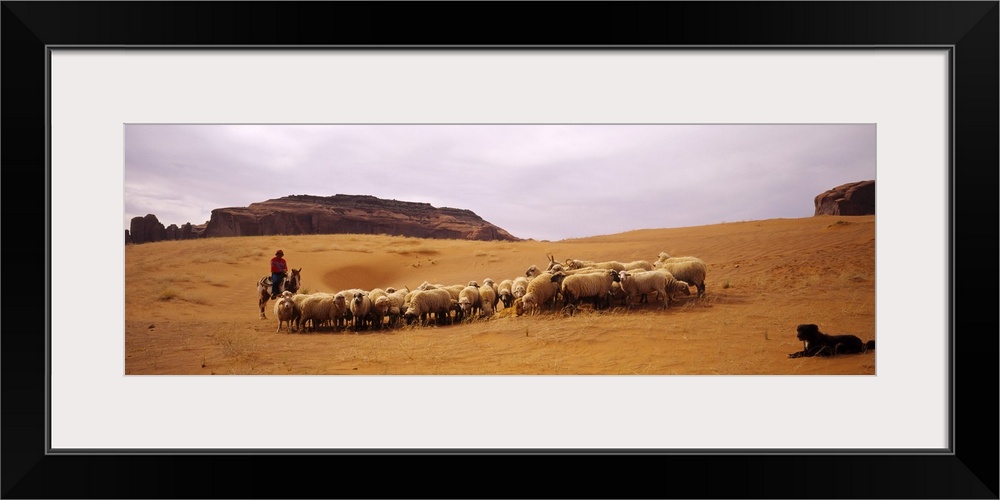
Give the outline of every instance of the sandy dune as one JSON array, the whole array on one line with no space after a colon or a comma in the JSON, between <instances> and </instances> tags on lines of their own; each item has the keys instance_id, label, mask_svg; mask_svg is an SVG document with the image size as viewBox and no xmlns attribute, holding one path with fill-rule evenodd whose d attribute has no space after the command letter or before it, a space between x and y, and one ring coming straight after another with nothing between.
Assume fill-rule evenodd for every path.
<instances>
[{"instance_id":1,"label":"sandy dune","mask_svg":"<svg viewBox=\"0 0 1000 500\"><path fill-rule=\"evenodd\" d=\"M125 250L126 273L124 370L126 374L262 374L492 374L550 375L617 374L669 375L676 374L819 374L870 375L876 372L876 353L824 358L789 359L786 354L803 349L794 332L798 323L817 323L825 333L853 333L864 340L875 339L875 217L816 217L739 222L687 228L654 229L562 241L489 242L421 239L375 235L322 235L221 238L128 245ZM491 319L450 326L410 327L369 332L275 333L277 322L268 303L266 320L258 319L255 283L268 272L268 260L281 247L291 268L301 268L304 292L334 292L348 288L415 287L424 281L451 284L492 278L496 281L522 275L531 264L544 268L549 254L562 261L568 258L595 260L655 260L658 252L701 257L708 265L707 292L704 298L688 297L664 311L646 303L630 311L620 307L595 312L586 307L569 318L558 311L519 317L504 309Z\"/></svg>"}]
</instances>

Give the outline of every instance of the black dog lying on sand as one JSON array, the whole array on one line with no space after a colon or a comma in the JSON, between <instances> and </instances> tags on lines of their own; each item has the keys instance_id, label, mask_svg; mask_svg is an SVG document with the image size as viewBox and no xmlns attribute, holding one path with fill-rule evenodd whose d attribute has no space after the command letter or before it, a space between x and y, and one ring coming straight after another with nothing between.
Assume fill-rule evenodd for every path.
<instances>
[{"instance_id":1,"label":"black dog lying on sand","mask_svg":"<svg viewBox=\"0 0 1000 500\"><path fill-rule=\"evenodd\" d=\"M846 354L861 353L875 349L875 340L870 340L866 343L854 335L828 335L820 332L816 324L800 324L797 328L797 338L805 343L803 351L792 353L787 356L791 358L822 356L832 356L840 354Z\"/></svg>"}]
</instances>

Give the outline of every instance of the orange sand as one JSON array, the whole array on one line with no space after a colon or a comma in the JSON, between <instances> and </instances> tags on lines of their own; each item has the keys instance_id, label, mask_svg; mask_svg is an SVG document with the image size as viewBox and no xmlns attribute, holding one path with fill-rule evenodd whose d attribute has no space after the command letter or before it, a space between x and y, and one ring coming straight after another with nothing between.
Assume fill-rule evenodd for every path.
<instances>
[{"instance_id":1,"label":"orange sand","mask_svg":"<svg viewBox=\"0 0 1000 500\"><path fill-rule=\"evenodd\" d=\"M626 233L560 241L491 242L423 239L374 235L317 235L217 238L126 246L125 374L463 374L581 375L586 374L729 374L875 374L876 353L825 358L788 359L786 354L803 349L794 332L798 323L817 323L826 334L853 333L864 340L875 339L875 217L817 217L752 221L684 228L639 230ZM425 281L448 284L517 277L533 264L545 269L548 254L558 259L654 261L660 252L701 257L708 265L707 292L704 298L686 297L666 311L646 303L630 311L619 307L597 312L586 307L569 318L558 311L520 317L501 309L492 319L447 326L414 326L356 334L352 332L277 333L270 301L265 321L258 318L256 281L268 273L268 260L279 247L292 268L302 268L303 292L334 292L348 288L415 287Z\"/></svg>"}]
</instances>

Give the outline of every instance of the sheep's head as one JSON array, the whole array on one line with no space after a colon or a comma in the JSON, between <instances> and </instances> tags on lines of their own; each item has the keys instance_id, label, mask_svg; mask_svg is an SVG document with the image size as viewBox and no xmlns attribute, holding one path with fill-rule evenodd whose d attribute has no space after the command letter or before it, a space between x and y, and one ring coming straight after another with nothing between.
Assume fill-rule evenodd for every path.
<instances>
[{"instance_id":1,"label":"sheep's head","mask_svg":"<svg viewBox=\"0 0 1000 500\"><path fill-rule=\"evenodd\" d=\"M678 280L676 283L677 288L682 294L686 296L690 296L690 292L689 283L682 281Z\"/></svg>"},{"instance_id":2,"label":"sheep's head","mask_svg":"<svg viewBox=\"0 0 1000 500\"><path fill-rule=\"evenodd\" d=\"M411 325L414 320L418 318L418 315L415 310L411 306L403 315L407 325Z\"/></svg>"},{"instance_id":3,"label":"sheep's head","mask_svg":"<svg viewBox=\"0 0 1000 500\"><path fill-rule=\"evenodd\" d=\"M550 255L546 255L549 260L549 262L547 267L547 271L553 271L555 266L559 266L559 264L555 261L554 256Z\"/></svg>"},{"instance_id":4,"label":"sheep's head","mask_svg":"<svg viewBox=\"0 0 1000 500\"><path fill-rule=\"evenodd\" d=\"M541 273L537 267L538 266L533 265L529 267L525 273L525 277L531 278Z\"/></svg>"},{"instance_id":5,"label":"sheep's head","mask_svg":"<svg viewBox=\"0 0 1000 500\"><path fill-rule=\"evenodd\" d=\"M560 271L561 272L556 272L551 275L550 282L554 283L558 283L561 284L565 278L566 274Z\"/></svg>"},{"instance_id":6,"label":"sheep's head","mask_svg":"<svg viewBox=\"0 0 1000 500\"><path fill-rule=\"evenodd\" d=\"M479 284L475 281L470 281L467 286L471 286L477 288L479 287Z\"/></svg>"},{"instance_id":7,"label":"sheep's head","mask_svg":"<svg viewBox=\"0 0 1000 500\"><path fill-rule=\"evenodd\" d=\"M621 276L619 272L615 270L609 270L612 278L614 282L620 282L621 280ZM626 275L627 277L627 272Z\"/></svg>"},{"instance_id":8,"label":"sheep's head","mask_svg":"<svg viewBox=\"0 0 1000 500\"><path fill-rule=\"evenodd\" d=\"M354 294L354 297L353 301L358 304L362 303L365 296L365 294L359 292Z\"/></svg>"},{"instance_id":9,"label":"sheep's head","mask_svg":"<svg viewBox=\"0 0 1000 500\"><path fill-rule=\"evenodd\" d=\"M521 307L522 313L530 313L537 307L536 298L533 293L526 293L521 299Z\"/></svg>"},{"instance_id":10,"label":"sheep's head","mask_svg":"<svg viewBox=\"0 0 1000 500\"><path fill-rule=\"evenodd\" d=\"M525 311L523 301L520 297L514 301L513 305L515 310L515 314L518 316L523 315Z\"/></svg>"}]
</instances>

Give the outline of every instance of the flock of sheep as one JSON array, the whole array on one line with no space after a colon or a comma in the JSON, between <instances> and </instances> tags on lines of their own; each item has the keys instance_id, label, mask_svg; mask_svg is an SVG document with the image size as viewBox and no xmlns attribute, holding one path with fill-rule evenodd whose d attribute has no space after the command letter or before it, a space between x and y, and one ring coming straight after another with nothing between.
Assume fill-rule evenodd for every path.
<instances>
[{"instance_id":1,"label":"flock of sheep","mask_svg":"<svg viewBox=\"0 0 1000 500\"><path fill-rule=\"evenodd\" d=\"M281 292L274 307L274 314L278 321L277 333L284 325L288 331L315 331L324 325L336 330L352 329L356 332L363 330L399 327L404 324L450 324L470 318L492 316L499 307L513 308L517 315L536 314L545 308L552 309L563 308L571 314L584 301L591 302L596 310L606 308L616 301L629 308L654 296L663 308L668 308L674 295L690 295L690 286L696 286L698 298L705 294L706 265L701 259L694 257L672 257L663 252L653 264L643 260L626 263L615 261L596 262L568 259L560 265L551 255L545 271L531 265L523 276L497 283L487 277L480 286L475 280L465 284L447 285L424 282L414 290L389 288L372 290L350 289L334 293L297 294L290 291Z\"/></svg>"}]
</instances>

